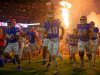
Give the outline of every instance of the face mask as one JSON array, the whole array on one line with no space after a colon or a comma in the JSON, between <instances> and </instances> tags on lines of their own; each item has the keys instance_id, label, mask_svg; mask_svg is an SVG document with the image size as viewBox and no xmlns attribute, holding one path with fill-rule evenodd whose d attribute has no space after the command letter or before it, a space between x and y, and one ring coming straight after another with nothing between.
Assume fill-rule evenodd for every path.
<instances>
[{"instance_id":1,"label":"face mask","mask_svg":"<svg viewBox=\"0 0 100 75\"><path fill-rule=\"evenodd\" d=\"M80 20L81 25L82 24L86 24L87 22L87 20Z\"/></svg>"}]
</instances>

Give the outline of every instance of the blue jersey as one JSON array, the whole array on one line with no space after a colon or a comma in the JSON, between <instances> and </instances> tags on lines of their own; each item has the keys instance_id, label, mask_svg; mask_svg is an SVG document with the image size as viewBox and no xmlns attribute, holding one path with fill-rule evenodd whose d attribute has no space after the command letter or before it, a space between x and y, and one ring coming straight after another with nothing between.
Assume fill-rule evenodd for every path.
<instances>
[{"instance_id":1,"label":"blue jersey","mask_svg":"<svg viewBox=\"0 0 100 75\"><path fill-rule=\"evenodd\" d=\"M89 36L90 31L89 33L90 25L91 24L84 24L86 25L78 24L77 26L79 38L81 41L89 41L90 39L90 34Z\"/></svg>"},{"instance_id":2,"label":"blue jersey","mask_svg":"<svg viewBox=\"0 0 100 75\"><path fill-rule=\"evenodd\" d=\"M27 34L29 37L29 42L32 43L36 43L36 37L35 39L36 35L36 32L34 32L28 31Z\"/></svg>"},{"instance_id":3,"label":"blue jersey","mask_svg":"<svg viewBox=\"0 0 100 75\"><path fill-rule=\"evenodd\" d=\"M48 22L48 21L44 23L44 27L47 32L47 37L48 39L55 38L59 38L59 28L60 24L56 19L51 22Z\"/></svg>"},{"instance_id":4,"label":"blue jersey","mask_svg":"<svg viewBox=\"0 0 100 75\"><path fill-rule=\"evenodd\" d=\"M96 40L97 38L97 34L99 31L98 27L94 27L93 30L93 35L91 39L92 40Z\"/></svg>"},{"instance_id":5,"label":"blue jersey","mask_svg":"<svg viewBox=\"0 0 100 75\"><path fill-rule=\"evenodd\" d=\"M14 43L18 42L18 38L16 38L16 34L20 32L20 31L17 27L13 27L11 28L7 28L5 31L6 35L9 35L10 37L11 38L7 38L7 42L10 43Z\"/></svg>"},{"instance_id":6,"label":"blue jersey","mask_svg":"<svg viewBox=\"0 0 100 75\"><path fill-rule=\"evenodd\" d=\"M69 34L71 35L68 35L68 44L71 46L77 46L78 44L78 36L73 34Z\"/></svg>"}]
</instances>

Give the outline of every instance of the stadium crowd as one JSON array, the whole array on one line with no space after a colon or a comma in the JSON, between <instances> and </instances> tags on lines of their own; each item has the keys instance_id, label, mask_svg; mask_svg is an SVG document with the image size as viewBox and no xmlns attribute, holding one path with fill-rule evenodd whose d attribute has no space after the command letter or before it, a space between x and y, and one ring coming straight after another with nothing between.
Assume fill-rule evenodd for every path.
<instances>
[{"instance_id":1,"label":"stadium crowd","mask_svg":"<svg viewBox=\"0 0 100 75\"><path fill-rule=\"evenodd\" d=\"M11 19L12 18L16 19L17 22L22 23L31 23L38 22L43 23L44 20L46 16L45 13L46 15L46 4L44 3L29 3L23 4L9 3L4 3L0 2L0 21L2 22L6 22L8 18L9 19L10 18Z\"/></svg>"}]
</instances>

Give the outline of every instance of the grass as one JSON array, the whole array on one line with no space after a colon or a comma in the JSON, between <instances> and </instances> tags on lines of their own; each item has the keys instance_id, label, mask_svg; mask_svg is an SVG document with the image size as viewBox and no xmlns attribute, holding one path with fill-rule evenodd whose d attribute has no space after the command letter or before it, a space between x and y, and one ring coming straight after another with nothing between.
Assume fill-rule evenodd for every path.
<instances>
[{"instance_id":1,"label":"grass","mask_svg":"<svg viewBox=\"0 0 100 75\"><path fill-rule=\"evenodd\" d=\"M22 61L23 70L21 71L16 71L15 69L17 65L14 66L10 63L6 64L4 68L0 68L0 75L53 75L54 70L54 66L53 63L49 71L46 71L45 69L46 65L42 65L42 60L39 56L39 58L35 60L33 60L31 64L30 63L29 65L27 60ZM72 68L72 64L69 63L69 60L67 56L64 56L64 58L61 62L59 59L57 59L60 70L58 75L100 75L100 58L97 58L96 65L97 66L90 68L92 69L89 69L88 64L88 62L85 62L85 66L84 69L80 70L82 69L79 69L79 58L77 58L77 68L75 69Z\"/></svg>"}]
</instances>

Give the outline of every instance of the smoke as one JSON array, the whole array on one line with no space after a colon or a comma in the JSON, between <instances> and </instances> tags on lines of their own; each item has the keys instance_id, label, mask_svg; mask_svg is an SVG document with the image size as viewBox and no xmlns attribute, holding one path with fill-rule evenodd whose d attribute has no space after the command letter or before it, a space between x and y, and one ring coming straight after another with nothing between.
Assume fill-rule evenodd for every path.
<instances>
[{"instance_id":1,"label":"smoke","mask_svg":"<svg viewBox=\"0 0 100 75\"><path fill-rule=\"evenodd\" d=\"M72 4L72 8L70 9L70 29L72 29L72 28L76 28L77 24L80 23L80 16L87 16L90 17L89 21L91 21L92 20L91 17L97 19L97 21L95 21L96 22L96 25L99 25L99 22L98 21L100 16L98 14L95 13L98 12L99 7L97 6L97 3L99 5L99 2L98 2L99 0L97 0L95 1L95 0L65 0L69 2ZM92 14L94 17L92 17ZM94 12L93 12L94 11ZM91 16L91 17L90 17ZM94 21L94 20L93 21Z\"/></svg>"},{"instance_id":2,"label":"smoke","mask_svg":"<svg viewBox=\"0 0 100 75\"><path fill-rule=\"evenodd\" d=\"M98 27L99 27L100 30L100 14L96 14L95 12L91 12L87 17L88 18L88 22L93 21L95 22L95 26Z\"/></svg>"},{"instance_id":3,"label":"smoke","mask_svg":"<svg viewBox=\"0 0 100 75\"><path fill-rule=\"evenodd\" d=\"M96 10L96 6L95 5L94 0L87 0L89 1L85 0L71 0L72 5L71 12L70 10L72 17L73 18L74 18L76 22L76 17L79 21L80 16L85 15L85 16L89 14L91 12ZM78 21L77 20L77 22L78 22Z\"/></svg>"},{"instance_id":4,"label":"smoke","mask_svg":"<svg viewBox=\"0 0 100 75\"><path fill-rule=\"evenodd\" d=\"M64 0L65 1L69 2L73 5L72 6L69 13L70 13L70 24L69 28L71 29L76 27L76 24L78 24L80 20L79 20L81 15L82 17L83 15L88 17L88 21L91 22L89 21L94 21L96 24L96 26L99 26L100 29L100 26L98 25L100 25L99 21L100 23L100 17L99 19L100 15L100 14L95 14L98 12L100 12L99 8L100 6L100 0ZM62 14L60 13L59 12L59 8L57 8L56 13L58 18L59 16L60 15ZM60 1L64 1L63 0L51 0L54 1L56 4L57 2L58 1L59 4ZM58 7L58 5L54 5L57 6Z\"/></svg>"}]
</instances>

